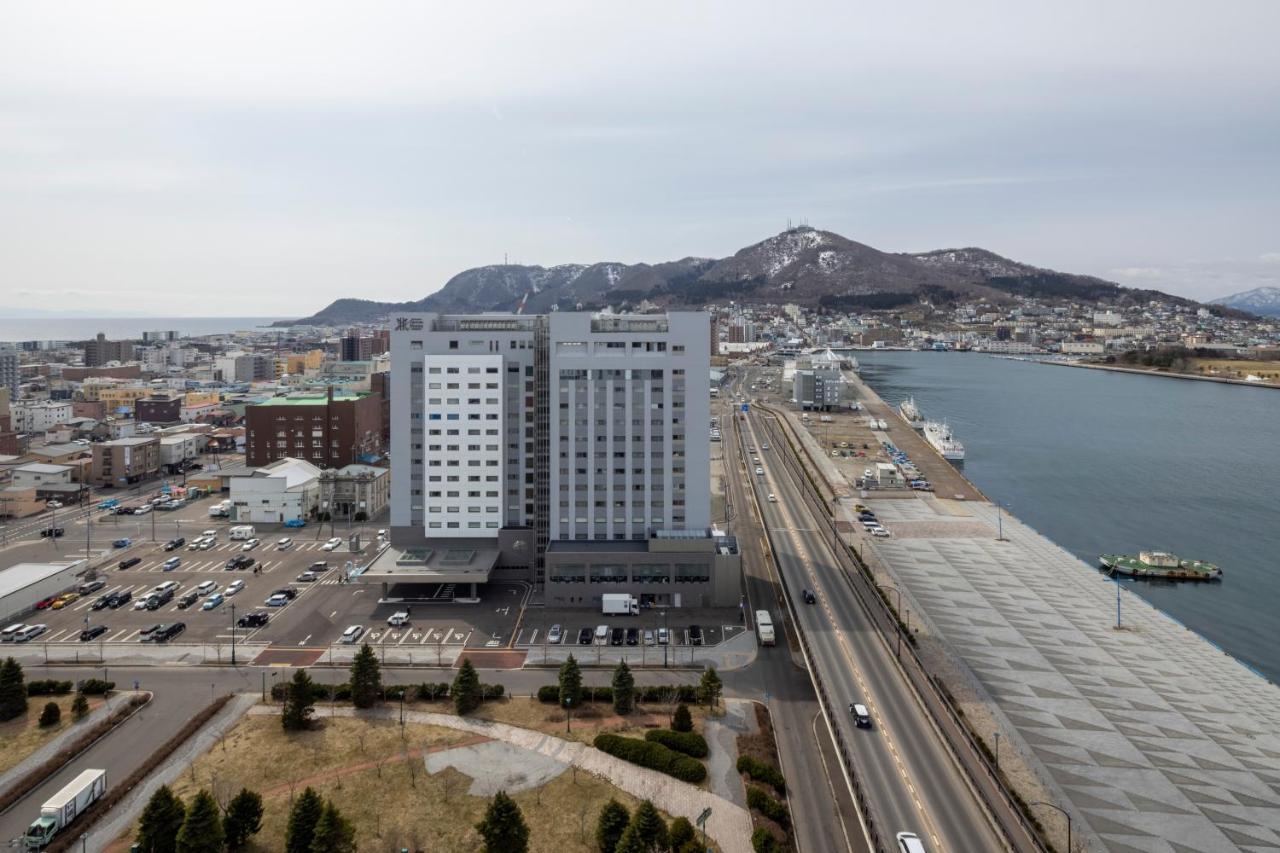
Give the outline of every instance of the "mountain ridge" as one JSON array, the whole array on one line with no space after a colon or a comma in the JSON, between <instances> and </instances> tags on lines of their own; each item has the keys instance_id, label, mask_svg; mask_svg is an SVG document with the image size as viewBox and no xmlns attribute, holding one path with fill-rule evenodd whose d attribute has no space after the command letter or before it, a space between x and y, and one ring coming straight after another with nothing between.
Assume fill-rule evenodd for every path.
<instances>
[{"instance_id":1,"label":"mountain ridge","mask_svg":"<svg viewBox=\"0 0 1280 853\"><path fill-rule=\"evenodd\" d=\"M1280 317L1280 287L1270 286L1261 286L1250 290L1211 300L1209 304L1223 306L1249 312L1261 316Z\"/></svg>"},{"instance_id":2,"label":"mountain ridge","mask_svg":"<svg viewBox=\"0 0 1280 853\"><path fill-rule=\"evenodd\" d=\"M1120 306L1158 299L1194 306L1195 301L1155 291L1132 289L1095 277L1070 274L1017 262L976 246L915 253L888 253L829 231L804 226L788 229L720 259L690 256L676 261L628 264L611 261L544 266L507 264L476 267L455 274L437 291L419 300L396 302L341 298L317 313L297 321L279 321L276 325L338 325L376 321L394 312L419 311L466 313L514 311L524 301L526 313L562 310L635 307L645 302L663 307L700 307L715 301L792 303L829 311L884 310L922 303L944 305L967 299L998 305L1011 303L1019 295L1051 301L1073 299Z\"/></svg>"}]
</instances>

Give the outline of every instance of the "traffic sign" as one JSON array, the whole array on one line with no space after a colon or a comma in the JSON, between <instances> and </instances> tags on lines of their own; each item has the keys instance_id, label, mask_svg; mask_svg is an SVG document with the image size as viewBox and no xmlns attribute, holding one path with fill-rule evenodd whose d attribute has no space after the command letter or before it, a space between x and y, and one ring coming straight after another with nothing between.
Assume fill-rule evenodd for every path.
<instances>
[{"instance_id":1,"label":"traffic sign","mask_svg":"<svg viewBox=\"0 0 1280 853\"><path fill-rule=\"evenodd\" d=\"M741 411L745 413L750 411L749 410L749 404L747 403L742 403L741 406Z\"/></svg>"}]
</instances>

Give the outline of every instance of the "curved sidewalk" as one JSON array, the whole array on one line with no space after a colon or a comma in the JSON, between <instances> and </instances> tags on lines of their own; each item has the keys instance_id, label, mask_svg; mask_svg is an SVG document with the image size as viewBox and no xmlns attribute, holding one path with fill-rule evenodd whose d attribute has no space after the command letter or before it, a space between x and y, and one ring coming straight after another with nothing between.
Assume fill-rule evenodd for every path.
<instances>
[{"instance_id":1,"label":"curved sidewalk","mask_svg":"<svg viewBox=\"0 0 1280 853\"><path fill-rule=\"evenodd\" d=\"M502 723L429 712L405 710L404 715L407 721L450 728L505 742L595 774L636 797L652 801L655 806L673 816L684 816L693 822L706 807L712 810L705 829L725 853L750 853L751 818L745 809L715 794L655 771L628 763L584 744ZM399 715L388 708L357 713L353 708L332 709L316 707L316 716L363 716L389 718ZM278 707L258 705L250 710L251 714L279 714Z\"/></svg>"}]
</instances>

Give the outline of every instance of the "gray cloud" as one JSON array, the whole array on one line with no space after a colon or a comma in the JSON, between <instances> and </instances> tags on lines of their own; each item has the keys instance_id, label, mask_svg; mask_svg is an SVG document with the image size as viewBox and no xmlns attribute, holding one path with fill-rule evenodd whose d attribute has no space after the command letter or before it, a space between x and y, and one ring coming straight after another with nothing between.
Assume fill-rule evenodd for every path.
<instances>
[{"instance_id":1,"label":"gray cloud","mask_svg":"<svg viewBox=\"0 0 1280 853\"><path fill-rule=\"evenodd\" d=\"M1265 0L1243 0L1222 11L1199 2L1084 2L1050 10L1027 5L819 3L796 9L758 1L631 9L554 2L527 8L485 4L340 4L30 4L11 10L0 38L0 238L12 291L83 290L78 304L160 314L190 311L190 293L215 292L226 314L305 312L337 296L419 297L462 268L511 256L529 262L648 260L729 253L799 217L891 251L979 244L1024 261L1207 298L1274 280L1280 179L1280 70L1272 44L1280 7Z\"/></svg>"}]
</instances>

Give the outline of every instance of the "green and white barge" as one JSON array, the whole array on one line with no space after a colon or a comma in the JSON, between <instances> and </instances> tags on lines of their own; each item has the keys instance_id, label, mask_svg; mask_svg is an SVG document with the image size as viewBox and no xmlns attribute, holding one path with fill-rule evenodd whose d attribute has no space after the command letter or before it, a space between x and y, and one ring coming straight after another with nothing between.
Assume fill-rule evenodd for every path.
<instances>
[{"instance_id":1,"label":"green and white barge","mask_svg":"<svg viewBox=\"0 0 1280 853\"><path fill-rule=\"evenodd\" d=\"M1215 565L1197 560L1185 560L1171 553L1160 551L1143 551L1137 556L1102 554L1099 559L1103 569L1113 576L1120 575L1132 577L1171 580L1190 580L1207 581L1220 580L1223 575L1222 569Z\"/></svg>"}]
</instances>

